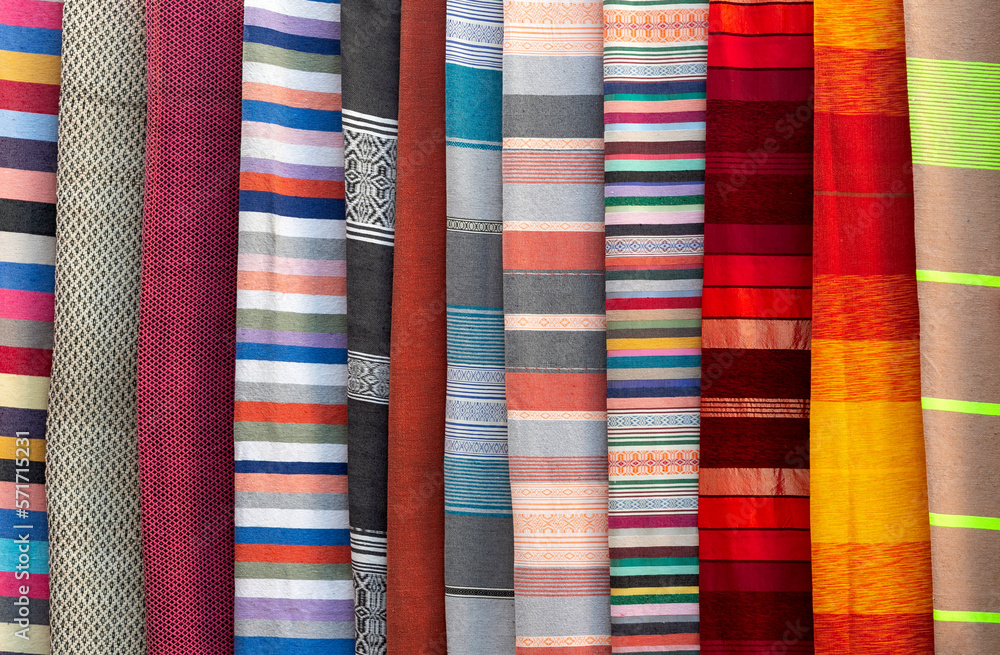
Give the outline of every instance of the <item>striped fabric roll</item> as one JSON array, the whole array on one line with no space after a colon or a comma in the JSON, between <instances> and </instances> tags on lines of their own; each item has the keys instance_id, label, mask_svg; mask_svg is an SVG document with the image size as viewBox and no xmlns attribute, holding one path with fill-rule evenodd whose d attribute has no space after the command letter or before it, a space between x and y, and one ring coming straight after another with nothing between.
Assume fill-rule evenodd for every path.
<instances>
[{"instance_id":1,"label":"striped fabric roll","mask_svg":"<svg viewBox=\"0 0 1000 655\"><path fill-rule=\"evenodd\" d=\"M811 2L780 3L711 1L707 117L705 258L700 525L702 648L703 653L813 653L808 486L812 216L813 86L813 15Z\"/></svg>"},{"instance_id":2,"label":"striped fabric roll","mask_svg":"<svg viewBox=\"0 0 1000 655\"><path fill-rule=\"evenodd\" d=\"M511 655L514 651L513 529L508 465L503 327L501 134L503 7L501 0L448 0L447 11L446 74L447 243L447 319L448 357L445 444L445 567L447 640L450 651L472 655Z\"/></svg>"},{"instance_id":3,"label":"striped fabric roll","mask_svg":"<svg viewBox=\"0 0 1000 655\"><path fill-rule=\"evenodd\" d=\"M607 476L603 184L603 128L601 118L602 9L600 0L506 0L504 8L502 167L503 183L503 288L509 457L514 527L515 652L521 655L551 651L574 655L610 653L609 584L607 529Z\"/></svg>"},{"instance_id":4,"label":"striped fabric roll","mask_svg":"<svg viewBox=\"0 0 1000 655\"><path fill-rule=\"evenodd\" d=\"M340 5L334 2L306 0L246 0L244 14L243 93L235 412L236 547L235 652L243 654L289 652L331 655L354 653L353 590L351 580L347 503L347 384L343 141L340 119Z\"/></svg>"},{"instance_id":5,"label":"striped fabric roll","mask_svg":"<svg viewBox=\"0 0 1000 655\"><path fill-rule=\"evenodd\" d=\"M49 653L49 626L48 536L45 491L45 429L53 331L57 125L60 73L62 2L41 0L5 0L0 5L0 235L5 245L0 253L0 459L5 476L0 482L0 550L0 579L4 580L0 595L0 653ZM28 543L29 562L19 561L19 547Z\"/></svg>"},{"instance_id":6,"label":"striped fabric roll","mask_svg":"<svg viewBox=\"0 0 1000 655\"><path fill-rule=\"evenodd\" d=\"M347 301L350 311L347 318L348 386L347 392L350 544L355 598L356 652L360 655L381 654L386 652L386 561L389 369L398 120L400 0L345 0L342 5L343 93L343 120L346 214Z\"/></svg>"},{"instance_id":7,"label":"striped fabric roll","mask_svg":"<svg viewBox=\"0 0 1000 655\"><path fill-rule=\"evenodd\" d=\"M965 0L944 5L930 0L906 0L907 72L914 169L918 290L920 309L923 415L927 456L933 578L935 654L1000 653L1000 505L994 483L1000 462L1000 385L995 378L1000 367L1000 230L996 229L1000 206L1000 50L997 39L996 4L988 0Z\"/></svg>"},{"instance_id":8,"label":"striped fabric roll","mask_svg":"<svg viewBox=\"0 0 1000 655\"><path fill-rule=\"evenodd\" d=\"M925 456L920 406L919 335L916 291L911 158L908 121L902 0L815 0L814 230L813 303L810 428L810 513L815 651L822 655L932 653L931 580Z\"/></svg>"},{"instance_id":9,"label":"striped fabric roll","mask_svg":"<svg viewBox=\"0 0 1000 655\"><path fill-rule=\"evenodd\" d=\"M683 2L632 0L604 0L605 239L608 378L609 528L611 587L612 652L664 652L690 654L698 652L698 561L697 504L699 441L700 334L704 201L705 78L708 0Z\"/></svg>"}]
</instances>

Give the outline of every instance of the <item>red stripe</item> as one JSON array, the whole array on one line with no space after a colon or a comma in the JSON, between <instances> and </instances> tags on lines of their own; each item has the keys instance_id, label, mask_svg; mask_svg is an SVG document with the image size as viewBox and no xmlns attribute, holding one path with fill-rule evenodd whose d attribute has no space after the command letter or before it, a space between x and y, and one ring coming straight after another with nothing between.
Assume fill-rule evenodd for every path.
<instances>
[{"instance_id":1,"label":"red stripe","mask_svg":"<svg viewBox=\"0 0 1000 655\"><path fill-rule=\"evenodd\" d=\"M53 115L57 115L60 87L57 85L51 85L4 80L0 79L0 110L17 111ZM37 4L57 4L55 3L43 2Z\"/></svg>"},{"instance_id":2,"label":"red stripe","mask_svg":"<svg viewBox=\"0 0 1000 655\"><path fill-rule=\"evenodd\" d=\"M0 346L0 373L18 375L39 376L48 377L51 371L52 351L45 349L32 349L4 346Z\"/></svg>"}]
</instances>

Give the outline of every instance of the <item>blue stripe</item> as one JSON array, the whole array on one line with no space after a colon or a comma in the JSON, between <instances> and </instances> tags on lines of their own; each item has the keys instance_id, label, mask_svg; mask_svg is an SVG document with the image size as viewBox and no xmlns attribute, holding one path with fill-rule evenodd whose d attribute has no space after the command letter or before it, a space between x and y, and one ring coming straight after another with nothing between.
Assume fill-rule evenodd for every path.
<instances>
[{"instance_id":1,"label":"blue stripe","mask_svg":"<svg viewBox=\"0 0 1000 655\"><path fill-rule=\"evenodd\" d=\"M48 573L49 548L47 541L34 541L29 544L28 554L30 558L28 569L28 573L43 574ZM15 571L21 551L19 551L17 541L10 539L0 539L0 571Z\"/></svg>"},{"instance_id":2,"label":"blue stripe","mask_svg":"<svg viewBox=\"0 0 1000 655\"><path fill-rule=\"evenodd\" d=\"M17 517L15 510L0 510L0 539L7 539L18 540L23 534L28 534L29 541L36 542L47 541L47 516L45 512L29 511L27 518L22 519ZM15 530L14 525L31 526L31 528Z\"/></svg>"},{"instance_id":3,"label":"blue stripe","mask_svg":"<svg viewBox=\"0 0 1000 655\"><path fill-rule=\"evenodd\" d=\"M347 464L343 462L288 462L245 460L235 460L235 473L259 473L293 475L347 475Z\"/></svg>"},{"instance_id":4,"label":"blue stripe","mask_svg":"<svg viewBox=\"0 0 1000 655\"><path fill-rule=\"evenodd\" d=\"M291 128L314 131L337 132L342 131L341 113L338 111L320 110L291 107L274 103L254 100L242 100L242 120L246 122L254 122L269 123Z\"/></svg>"},{"instance_id":5,"label":"blue stripe","mask_svg":"<svg viewBox=\"0 0 1000 655\"><path fill-rule=\"evenodd\" d=\"M501 130L501 122L502 72L478 69L450 64L446 64L446 135L451 138L458 138L482 141L500 142L502 137Z\"/></svg>"},{"instance_id":6,"label":"blue stripe","mask_svg":"<svg viewBox=\"0 0 1000 655\"><path fill-rule=\"evenodd\" d=\"M234 655L355 655L355 644L353 639L305 639L255 636L251 637L236 636L234 643Z\"/></svg>"},{"instance_id":7,"label":"blue stripe","mask_svg":"<svg viewBox=\"0 0 1000 655\"><path fill-rule=\"evenodd\" d=\"M604 91L605 95L616 94L653 94L657 95L672 94L706 93L706 82L702 80L682 81L658 82L653 83L645 82L604 82Z\"/></svg>"},{"instance_id":8,"label":"blue stripe","mask_svg":"<svg viewBox=\"0 0 1000 655\"><path fill-rule=\"evenodd\" d=\"M246 25L244 29L244 41L273 46L287 50L324 55L341 55L339 39L318 38L291 34L260 26Z\"/></svg>"},{"instance_id":9,"label":"blue stripe","mask_svg":"<svg viewBox=\"0 0 1000 655\"><path fill-rule=\"evenodd\" d=\"M0 262L0 288L4 289L50 293L54 293L54 266L33 264L23 264Z\"/></svg>"},{"instance_id":10,"label":"blue stripe","mask_svg":"<svg viewBox=\"0 0 1000 655\"><path fill-rule=\"evenodd\" d=\"M60 56L61 52L61 30L6 25L0 24L0 50L33 54Z\"/></svg>"},{"instance_id":11,"label":"blue stripe","mask_svg":"<svg viewBox=\"0 0 1000 655\"><path fill-rule=\"evenodd\" d=\"M306 198L280 195L273 192L241 190L239 194L240 198L240 210L270 213L290 217L318 219L343 219L345 210L345 201L341 199L315 198Z\"/></svg>"},{"instance_id":12,"label":"blue stripe","mask_svg":"<svg viewBox=\"0 0 1000 655\"><path fill-rule=\"evenodd\" d=\"M680 397L696 397L700 395L700 386L692 386L690 387L648 388L612 389L607 389L607 398L637 398Z\"/></svg>"},{"instance_id":13,"label":"blue stripe","mask_svg":"<svg viewBox=\"0 0 1000 655\"><path fill-rule=\"evenodd\" d=\"M617 369L640 368L654 368L701 367L701 356L685 355L687 356L643 356L607 357L607 367Z\"/></svg>"},{"instance_id":14,"label":"blue stripe","mask_svg":"<svg viewBox=\"0 0 1000 655\"><path fill-rule=\"evenodd\" d=\"M0 110L0 136L27 139L55 142L57 141L58 119L57 115L40 114L25 112L5 110Z\"/></svg>"},{"instance_id":15,"label":"blue stripe","mask_svg":"<svg viewBox=\"0 0 1000 655\"><path fill-rule=\"evenodd\" d=\"M316 546L340 546L349 545L349 529L333 529L329 530L311 529L263 528L235 527L235 542L239 544L297 545Z\"/></svg>"},{"instance_id":16,"label":"blue stripe","mask_svg":"<svg viewBox=\"0 0 1000 655\"><path fill-rule=\"evenodd\" d=\"M326 364L347 364L346 348L322 348L269 344L243 343L237 343L236 354L237 359L241 359Z\"/></svg>"}]
</instances>

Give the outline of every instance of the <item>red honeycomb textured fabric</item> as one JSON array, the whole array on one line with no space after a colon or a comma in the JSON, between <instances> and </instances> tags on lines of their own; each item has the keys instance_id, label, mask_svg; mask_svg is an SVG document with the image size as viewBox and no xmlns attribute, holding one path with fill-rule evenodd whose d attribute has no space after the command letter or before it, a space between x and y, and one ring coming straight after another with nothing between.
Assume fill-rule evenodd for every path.
<instances>
[{"instance_id":1,"label":"red honeycomb textured fabric","mask_svg":"<svg viewBox=\"0 0 1000 655\"><path fill-rule=\"evenodd\" d=\"M140 461L148 655L229 655L233 652L234 534L233 429L241 71L242 4L240 0L146 0L148 88L147 141L138 373Z\"/></svg>"}]
</instances>

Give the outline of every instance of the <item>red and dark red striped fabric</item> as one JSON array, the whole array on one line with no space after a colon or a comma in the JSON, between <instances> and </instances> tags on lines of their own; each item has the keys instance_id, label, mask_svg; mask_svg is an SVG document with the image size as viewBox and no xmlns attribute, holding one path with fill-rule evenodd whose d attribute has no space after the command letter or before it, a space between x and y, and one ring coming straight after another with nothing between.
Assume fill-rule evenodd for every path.
<instances>
[{"instance_id":1,"label":"red and dark red striped fabric","mask_svg":"<svg viewBox=\"0 0 1000 655\"><path fill-rule=\"evenodd\" d=\"M140 467L148 655L231 655L233 651L234 545L233 433L242 31L242 0L146 0L148 88L146 167L138 369Z\"/></svg>"},{"instance_id":2,"label":"red and dark red striped fabric","mask_svg":"<svg viewBox=\"0 0 1000 655\"><path fill-rule=\"evenodd\" d=\"M445 79L446 0L402 0L400 50L399 124L389 392L387 608L387 655L443 655L447 652L444 591L444 448L446 376L446 246Z\"/></svg>"},{"instance_id":3,"label":"red and dark red striped fabric","mask_svg":"<svg viewBox=\"0 0 1000 655\"><path fill-rule=\"evenodd\" d=\"M705 269L704 277L700 495L701 653L812 653L812 629L808 478L812 217L812 95L813 67L812 4L807 2L710 2L707 94Z\"/></svg>"}]
</instances>

